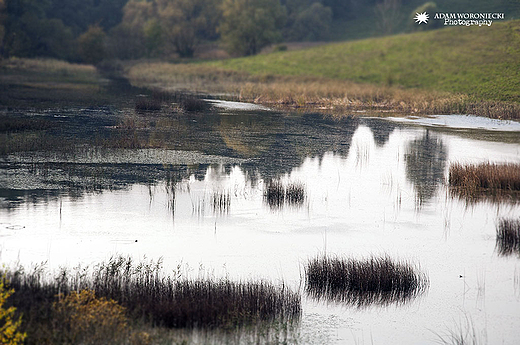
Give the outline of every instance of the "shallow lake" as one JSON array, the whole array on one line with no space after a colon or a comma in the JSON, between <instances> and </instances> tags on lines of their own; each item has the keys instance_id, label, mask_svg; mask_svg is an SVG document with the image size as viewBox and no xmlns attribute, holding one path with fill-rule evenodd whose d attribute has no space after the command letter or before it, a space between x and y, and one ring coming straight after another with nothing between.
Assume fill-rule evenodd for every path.
<instances>
[{"instance_id":1,"label":"shallow lake","mask_svg":"<svg viewBox=\"0 0 520 345\"><path fill-rule=\"evenodd\" d=\"M166 272L182 267L184 274L196 276L202 274L239 279L258 278L286 284L302 291L303 313L299 328L299 342L306 344L435 344L439 336L468 329L483 344L520 344L520 259L516 254L500 255L496 240L496 228L500 218L520 218L520 204L504 201L482 200L472 202L452 196L447 185L448 170L451 163L508 162L520 163L520 132L491 131L482 129L453 129L373 118L351 117L338 121L317 115L286 115L248 107L238 110L222 107L207 114L185 114L173 117L168 130L147 133L148 140L167 137L168 148L125 149L119 148L90 149L79 146L71 151L13 153L0 158L0 261L9 265L18 262L27 267L42 262L53 268L96 264L115 255L131 255L138 260L162 258ZM323 254L342 257L367 258L373 255L384 255L416 265L429 278L429 286L425 293L404 304L375 305L358 308L341 303L317 301L304 293L305 266L309 259ZM105 109L69 110L33 115L50 116L62 122L61 128L87 128L93 118L102 129L111 127L111 116L123 116ZM295 202L272 203L265 196L267 186L274 181L303 189L304 198Z\"/></svg>"}]
</instances>

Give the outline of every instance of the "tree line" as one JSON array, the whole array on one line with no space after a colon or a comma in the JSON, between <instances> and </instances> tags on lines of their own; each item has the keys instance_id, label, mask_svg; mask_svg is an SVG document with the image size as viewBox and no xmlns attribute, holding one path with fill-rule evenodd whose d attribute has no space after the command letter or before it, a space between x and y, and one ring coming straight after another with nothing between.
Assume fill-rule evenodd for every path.
<instances>
[{"instance_id":1,"label":"tree line","mask_svg":"<svg viewBox=\"0 0 520 345\"><path fill-rule=\"evenodd\" d=\"M174 53L183 58L193 57L198 46L216 41L232 55L254 55L264 47L273 43L285 41L309 41L328 40L334 23L351 21L361 14L366 15L368 7L382 19L378 21L386 35L395 31L395 16L399 16L400 6L410 4L415 0L0 0L0 57L29 57L42 56L95 64L106 58L127 59L150 57L170 56Z\"/></svg>"}]
</instances>

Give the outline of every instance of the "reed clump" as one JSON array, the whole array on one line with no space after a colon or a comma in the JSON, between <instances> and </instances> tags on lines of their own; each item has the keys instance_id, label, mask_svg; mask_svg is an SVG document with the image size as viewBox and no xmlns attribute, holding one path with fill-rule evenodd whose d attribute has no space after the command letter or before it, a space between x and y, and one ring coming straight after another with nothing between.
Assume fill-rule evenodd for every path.
<instances>
[{"instance_id":1,"label":"reed clump","mask_svg":"<svg viewBox=\"0 0 520 345\"><path fill-rule=\"evenodd\" d=\"M429 284L427 277L414 266L406 262L394 262L387 256L370 258L362 260L358 260L351 258L343 258L322 256L311 259L305 267L306 279L306 292L315 299L342 303L360 308L372 305L387 305L393 303L402 304L411 300L423 293L427 288Z\"/></svg>"},{"instance_id":2,"label":"reed clump","mask_svg":"<svg viewBox=\"0 0 520 345\"><path fill-rule=\"evenodd\" d=\"M499 222L496 231L497 231L496 238L496 245L499 254L504 256L511 255L515 253L520 256L520 219L512 219L502 218Z\"/></svg>"},{"instance_id":3,"label":"reed clump","mask_svg":"<svg viewBox=\"0 0 520 345\"><path fill-rule=\"evenodd\" d=\"M210 107L209 104L205 101L194 96L189 96L184 97L180 100L179 105L181 109L187 112L202 112L207 110L211 108Z\"/></svg>"},{"instance_id":4,"label":"reed clump","mask_svg":"<svg viewBox=\"0 0 520 345\"><path fill-rule=\"evenodd\" d=\"M161 101L156 99L145 97L140 97L136 100L135 105L135 110L138 111L156 111L161 110Z\"/></svg>"},{"instance_id":5,"label":"reed clump","mask_svg":"<svg viewBox=\"0 0 520 345\"><path fill-rule=\"evenodd\" d=\"M73 315L77 322L91 327L86 314L105 314L111 316L113 320L103 325L123 329L128 320L144 322L155 327L201 329L228 329L261 323L290 323L299 319L301 312L301 302L300 295L284 286L277 286L265 281L231 281L227 279L206 278L188 279L178 272L173 276L163 276L161 261L135 264L130 258L116 257L91 269L63 270L53 276L40 266L31 272L25 272L22 267L6 271L6 278L15 292L12 297L12 302L24 316L22 328L29 335L28 344L46 343L42 340L58 336L53 332L62 332L62 328L53 328L62 315L69 314ZM101 311L101 306L107 307Z\"/></svg>"},{"instance_id":6,"label":"reed clump","mask_svg":"<svg viewBox=\"0 0 520 345\"><path fill-rule=\"evenodd\" d=\"M458 163L452 164L449 169L449 185L451 188L452 195L460 197L469 201L477 201L487 198L495 199L498 201L514 201L519 199L520 191L520 164L506 163L500 163L487 163L463 165Z\"/></svg>"},{"instance_id":7,"label":"reed clump","mask_svg":"<svg viewBox=\"0 0 520 345\"><path fill-rule=\"evenodd\" d=\"M300 183L291 183L285 184L280 181L271 181L267 183L266 188L264 192L264 198L268 205L275 208L285 206L283 205L300 206L304 203L306 197L305 186Z\"/></svg>"}]
</instances>

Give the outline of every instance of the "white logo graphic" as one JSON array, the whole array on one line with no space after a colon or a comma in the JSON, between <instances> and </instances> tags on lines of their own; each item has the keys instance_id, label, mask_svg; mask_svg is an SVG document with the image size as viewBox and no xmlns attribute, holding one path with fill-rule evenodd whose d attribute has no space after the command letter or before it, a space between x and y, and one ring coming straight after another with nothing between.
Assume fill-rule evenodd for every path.
<instances>
[{"instance_id":1,"label":"white logo graphic","mask_svg":"<svg viewBox=\"0 0 520 345\"><path fill-rule=\"evenodd\" d=\"M422 23L427 24L429 17L429 15L425 12L421 13L416 13L415 18L414 16L415 23L416 21L419 25L420 24Z\"/></svg>"}]
</instances>

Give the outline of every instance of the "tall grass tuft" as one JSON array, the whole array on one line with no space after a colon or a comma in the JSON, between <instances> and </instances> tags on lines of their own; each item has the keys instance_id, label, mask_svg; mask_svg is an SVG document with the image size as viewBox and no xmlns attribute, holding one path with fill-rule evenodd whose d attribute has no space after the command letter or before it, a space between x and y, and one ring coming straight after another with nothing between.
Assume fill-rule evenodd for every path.
<instances>
[{"instance_id":1,"label":"tall grass tuft","mask_svg":"<svg viewBox=\"0 0 520 345\"><path fill-rule=\"evenodd\" d=\"M496 246L498 250L499 255L506 256L515 253L520 256L520 219L510 219L502 218L499 222L497 227L496 242Z\"/></svg>"},{"instance_id":2,"label":"tall grass tuft","mask_svg":"<svg viewBox=\"0 0 520 345\"><path fill-rule=\"evenodd\" d=\"M171 328L224 329L233 329L247 325L290 323L299 319L301 312L301 301L299 293L294 292L285 286L277 286L265 281L231 281L227 279L204 278L192 279L182 277L180 273L174 276L163 276L161 261L135 264L130 258L116 257L91 269L63 270L53 276L40 267L29 273L22 268L13 269L6 272L7 279L15 290L11 301L24 316L24 329L30 337L28 343L41 343L40 337L53 338L53 324L58 316L56 310L74 314L80 324L87 322L83 315L77 315L78 311L86 305L89 313L102 305L109 307L105 312L115 317L115 321L106 327L123 327L125 322L119 309L112 304L111 299L126 310L125 315L131 319L143 321L155 326ZM82 297L76 293L84 290L91 292L90 296L84 296L85 303L76 301ZM59 300L71 298L71 302L62 306ZM86 302L93 300L94 293L98 301L91 305ZM77 303L77 307L69 308L72 302Z\"/></svg>"},{"instance_id":3,"label":"tall grass tuft","mask_svg":"<svg viewBox=\"0 0 520 345\"><path fill-rule=\"evenodd\" d=\"M306 278L306 290L309 295L316 299L343 303L360 308L372 305L387 305L392 303L403 304L422 294L427 288L429 284L426 275L418 271L416 267L406 262L394 262L388 256L380 257L373 257L363 260L357 260L350 258L333 258L324 256L311 259L305 268Z\"/></svg>"},{"instance_id":4,"label":"tall grass tuft","mask_svg":"<svg viewBox=\"0 0 520 345\"><path fill-rule=\"evenodd\" d=\"M180 100L179 105L181 109L187 112L201 112L209 109L210 108L209 104L205 101L194 96L187 95Z\"/></svg>"},{"instance_id":5,"label":"tall grass tuft","mask_svg":"<svg viewBox=\"0 0 520 345\"><path fill-rule=\"evenodd\" d=\"M141 97L140 97L136 100L135 105L135 110L138 111L156 111L161 110L161 101L153 98Z\"/></svg>"},{"instance_id":6,"label":"tall grass tuft","mask_svg":"<svg viewBox=\"0 0 520 345\"><path fill-rule=\"evenodd\" d=\"M280 181L272 181L267 183L266 188L264 192L264 198L268 205L274 208L279 208L285 205L300 206L304 203L306 197L305 186L300 183L290 183L286 185Z\"/></svg>"},{"instance_id":7,"label":"tall grass tuft","mask_svg":"<svg viewBox=\"0 0 520 345\"><path fill-rule=\"evenodd\" d=\"M452 194L470 201L477 201L484 198L495 198L499 200L517 200L520 193L520 164L508 163L496 164L498 163L487 163L463 165L458 163L451 165L449 169L449 184L451 188Z\"/></svg>"}]
</instances>

